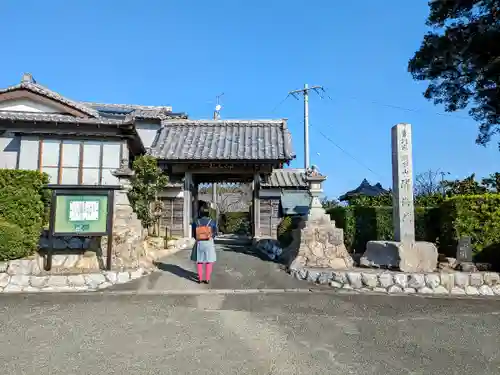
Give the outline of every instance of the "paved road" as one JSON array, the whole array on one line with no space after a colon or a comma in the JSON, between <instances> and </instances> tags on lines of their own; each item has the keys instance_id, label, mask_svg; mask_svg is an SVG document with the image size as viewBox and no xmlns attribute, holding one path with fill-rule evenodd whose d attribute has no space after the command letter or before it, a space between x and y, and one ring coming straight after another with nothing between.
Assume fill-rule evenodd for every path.
<instances>
[{"instance_id":1,"label":"paved road","mask_svg":"<svg viewBox=\"0 0 500 375\"><path fill-rule=\"evenodd\" d=\"M114 374L264 374L381 374L386 375L407 374L444 375L461 374L488 375L500 373L500 301L427 299L412 297L325 294L313 293L164 296L96 294L78 295L0 295L0 373L29 375Z\"/></svg>"},{"instance_id":2,"label":"paved road","mask_svg":"<svg viewBox=\"0 0 500 375\"><path fill-rule=\"evenodd\" d=\"M135 290L139 292L171 291L221 289L237 290L248 289L287 289L308 288L313 287L309 283L295 279L286 274L278 264L262 259L260 255L255 253L248 244L223 239L217 246L217 261L214 266L211 283L210 285L198 284L195 264L190 260L191 250L184 250L164 258L158 266L159 270L147 277L131 283L115 286L111 290Z\"/></svg>"}]
</instances>

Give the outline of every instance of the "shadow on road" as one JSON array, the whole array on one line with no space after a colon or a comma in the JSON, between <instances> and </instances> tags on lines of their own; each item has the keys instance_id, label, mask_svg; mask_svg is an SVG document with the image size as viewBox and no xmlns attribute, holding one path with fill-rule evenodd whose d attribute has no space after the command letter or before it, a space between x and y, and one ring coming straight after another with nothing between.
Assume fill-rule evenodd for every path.
<instances>
[{"instance_id":1,"label":"shadow on road","mask_svg":"<svg viewBox=\"0 0 500 375\"><path fill-rule=\"evenodd\" d=\"M172 264L168 264L160 262L157 262L155 265L159 270L167 272L191 281L197 282L198 280L197 274L191 271L185 269L177 265Z\"/></svg>"},{"instance_id":2,"label":"shadow on road","mask_svg":"<svg viewBox=\"0 0 500 375\"><path fill-rule=\"evenodd\" d=\"M244 237L242 238L216 238L215 243L218 249L227 252L231 252L243 254L252 256L267 262L270 261L266 256L255 250L253 246L251 241Z\"/></svg>"}]
</instances>

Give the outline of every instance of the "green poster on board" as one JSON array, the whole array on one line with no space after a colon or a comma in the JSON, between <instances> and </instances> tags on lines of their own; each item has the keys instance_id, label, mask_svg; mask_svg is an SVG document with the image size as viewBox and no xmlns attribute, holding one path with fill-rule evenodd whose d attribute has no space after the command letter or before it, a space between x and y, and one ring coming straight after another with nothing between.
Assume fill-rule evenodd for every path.
<instances>
[{"instance_id":1,"label":"green poster on board","mask_svg":"<svg viewBox=\"0 0 500 375\"><path fill-rule=\"evenodd\" d=\"M56 209L54 221L54 233L74 233L78 234L93 233L105 233L107 229L108 199L108 195L56 195Z\"/></svg>"}]
</instances>

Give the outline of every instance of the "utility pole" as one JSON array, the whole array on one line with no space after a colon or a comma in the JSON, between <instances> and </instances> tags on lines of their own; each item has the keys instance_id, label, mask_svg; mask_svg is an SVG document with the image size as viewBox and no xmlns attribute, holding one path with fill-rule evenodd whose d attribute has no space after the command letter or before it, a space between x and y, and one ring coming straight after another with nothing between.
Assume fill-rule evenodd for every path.
<instances>
[{"instance_id":1,"label":"utility pole","mask_svg":"<svg viewBox=\"0 0 500 375\"><path fill-rule=\"evenodd\" d=\"M298 94L302 94L304 99L304 169L308 169L310 165L309 138L309 91L312 90L319 94L318 90L324 90L322 86L315 86L309 87L308 84L304 84L304 88L302 89L291 91L290 90L289 94L299 101Z\"/></svg>"}]
</instances>

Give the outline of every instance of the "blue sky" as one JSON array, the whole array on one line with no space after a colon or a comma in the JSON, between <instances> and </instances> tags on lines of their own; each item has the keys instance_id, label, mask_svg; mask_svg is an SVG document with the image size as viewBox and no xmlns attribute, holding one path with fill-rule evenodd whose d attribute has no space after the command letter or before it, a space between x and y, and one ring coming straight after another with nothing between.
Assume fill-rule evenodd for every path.
<instances>
[{"instance_id":1,"label":"blue sky","mask_svg":"<svg viewBox=\"0 0 500 375\"><path fill-rule=\"evenodd\" d=\"M373 183L380 181L387 188L391 183L390 127L399 122L407 122L413 125L414 173L439 169L450 173L452 178L461 178L475 171L479 177L498 171L499 152L495 141L487 149L476 145L477 125L464 114L439 115L444 111L421 97L426 84L414 82L407 72L407 62L419 45L426 30L425 21L428 11L426 1L373 0L343 1L320 0L308 2L296 0L223 0L213 1L191 0L148 0L26 1L5 0L0 3L0 30L2 37L2 57L0 61L0 87L18 83L23 72L30 71L38 82L73 99L106 102L173 106L174 111L186 112L193 118L211 118L216 95L224 91L222 118L288 118L298 158L291 166L303 166L303 103L289 98L276 108L290 90L301 88L304 83L324 86L331 98L322 99L313 93L310 102L310 134L311 160L328 178L325 188L327 196L335 197L356 187L364 177Z\"/></svg>"}]
</instances>

